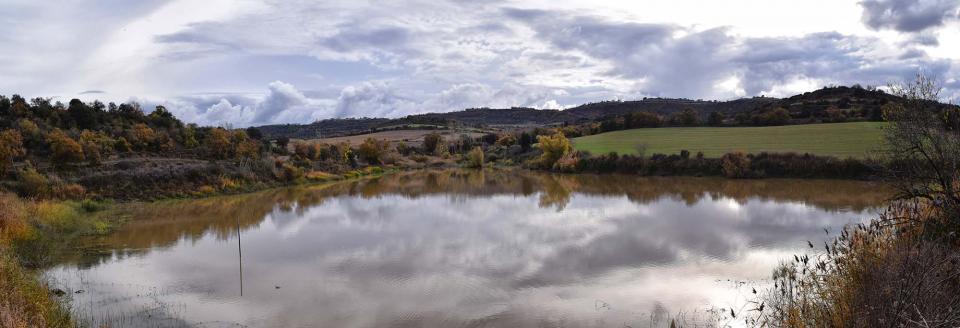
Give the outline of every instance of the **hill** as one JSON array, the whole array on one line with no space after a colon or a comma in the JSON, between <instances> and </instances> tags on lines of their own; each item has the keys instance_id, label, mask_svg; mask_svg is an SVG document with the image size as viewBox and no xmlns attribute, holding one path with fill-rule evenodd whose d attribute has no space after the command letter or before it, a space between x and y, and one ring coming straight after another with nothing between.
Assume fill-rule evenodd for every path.
<instances>
[{"instance_id":1,"label":"hill","mask_svg":"<svg viewBox=\"0 0 960 328\"><path fill-rule=\"evenodd\" d=\"M305 139L353 135L395 129L420 128L424 125L439 127L458 125L507 128L518 127L539 127L556 125L585 123L636 112L650 112L666 117L686 109L692 109L704 122L711 113L719 113L726 118L727 125L756 125L754 118L781 108L787 110L792 124L830 122L877 121L882 120L881 107L887 103L902 101L897 97L874 88L855 86L828 87L785 98L756 97L722 101L695 100L679 98L647 98L631 101L605 101L585 104L563 110L539 109L521 107L507 108L474 108L451 112L418 114L395 119L373 118L328 119L308 124L269 125L260 127L266 137L271 138L283 137Z\"/></svg>"}]
</instances>

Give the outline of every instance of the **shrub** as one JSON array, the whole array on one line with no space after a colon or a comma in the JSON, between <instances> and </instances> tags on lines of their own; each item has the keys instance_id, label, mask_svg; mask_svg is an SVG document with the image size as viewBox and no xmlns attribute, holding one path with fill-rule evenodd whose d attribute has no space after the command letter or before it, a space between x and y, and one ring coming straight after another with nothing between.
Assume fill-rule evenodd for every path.
<instances>
[{"instance_id":1,"label":"shrub","mask_svg":"<svg viewBox=\"0 0 960 328\"><path fill-rule=\"evenodd\" d=\"M767 305L757 309L757 326L782 327L958 327L960 319L956 312L960 304L960 253L955 244L945 243L941 240L930 240L922 231L938 220L923 202L897 202L878 218L869 223L844 228L832 243L825 243L822 248L826 252L813 255L795 255L790 262L782 264L774 273L774 288L754 302Z\"/></svg>"},{"instance_id":2,"label":"shrub","mask_svg":"<svg viewBox=\"0 0 960 328\"><path fill-rule=\"evenodd\" d=\"M58 165L63 165L83 161L85 157L81 145L61 130L59 129L53 129L47 136L47 142L50 146L52 153L52 160Z\"/></svg>"},{"instance_id":3,"label":"shrub","mask_svg":"<svg viewBox=\"0 0 960 328\"><path fill-rule=\"evenodd\" d=\"M50 193L50 189L49 182L46 176L36 171L31 165L17 172L18 187L21 195L28 197L47 197Z\"/></svg>"},{"instance_id":4,"label":"shrub","mask_svg":"<svg viewBox=\"0 0 960 328\"><path fill-rule=\"evenodd\" d=\"M431 154L440 155L436 153L437 148L442 142L442 136L435 132L430 133L424 136L423 145L424 152Z\"/></svg>"},{"instance_id":5,"label":"shrub","mask_svg":"<svg viewBox=\"0 0 960 328\"><path fill-rule=\"evenodd\" d=\"M500 146L507 147L511 146L517 143L517 141L516 136L515 138L513 134L505 134L505 135L499 138L495 143L496 146Z\"/></svg>"},{"instance_id":6,"label":"shrub","mask_svg":"<svg viewBox=\"0 0 960 328\"><path fill-rule=\"evenodd\" d=\"M133 148L139 150L145 150L149 149L156 139L157 135L155 131L147 125L143 123L137 123L130 129L126 131L126 138Z\"/></svg>"},{"instance_id":7,"label":"shrub","mask_svg":"<svg viewBox=\"0 0 960 328\"><path fill-rule=\"evenodd\" d=\"M59 199L65 199L80 200L86 198L86 191L84 187L78 184L56 183L58 184L53 184L52 188L51 197Z\"/></svg>"},{"instance_id":8,"label":"shrub","mask_svg":"<svg viewBox=\"0 0 960 328\"><path fill-rule=\"evenodd\" d=\"M466 155L467 161L466 166L470 168L482 168L484 165L484 153L481 147L475 147Z\"/></svg>"},{"instance_id":9,"label":"shrub","mask_svg":"<svg viewBox=\"0 0 960 328\"><path fill-rule=\"evenodd\" d=\"M299 179L304 175L303 170L289 163L283 163L280 171L278 177L281 181L291 182L295 181Z\"/></svg>"},{"instance_id":10,"label":"shrub","mask_svg":"<svg viewBox=\"0 0 960 328\"><path fill-rule=\"evenodd\" d=\"M383 164L387 145L387 141L378 140L372 137L364 140L364 142L358 147L357 154L360 158L371 164Z\"/></svg>"},{"instance_id":11,"label":"shrub","mask_svg":"<svg viewBox=\"0 0 960 328\"><path fill-rule=\"evenodd\" d=\"M199 188L198 189L197 193L201 195L210 195L214 194L217 190L212 186L208 185L204 185Z\"/></svg>"},{"instance_id":12,"label":"shrub","mask_svg":"<svg viewBox=\"0 0 960 328\"><path fill-rule=\"evenodd\" d=\"M634 145L635 150L638 157L642 158L646 157L647 149L648 151L649 145L646 143L641 143Z\"/></svg>"},{"instance_id":13,"label":"shrub","mask_svg":"<svg viewBox=\"0 0 960 328\"><path fill-rule=\"evenodd\" d=\"M101 211L107 208L109 204L91 199L84 199L80 204L81 209L87 212L96 212Z\"/></svg>"},{"instance_id":14,"label":"shrub","mask_svg":"<svg viewBox=\"0 0 960 328\"><path fill-rule=\"evenodd\" d=\"M230 134L227 130L218 127L210 130L205 137L203 143L208 156L219 159L223 159L231 157L232 144L231 143Z\"/></svg>"},{"instance_id":15,"label":"shrub","mask_svg":"<svg viewBox=\"0 0 960 328\"><path fill-rule=\"evenodd\" d=\"M580 152L574 151L570 151L563 155L554 165L554 169L563 172L568 172L572 173L577 171L579 163L580 157Z\"/></svg>"},{"instance_id":16,"label":"shrub","mask_svg":"<svg viewBox=\"0 0 960 328\"><path fill-rule=\"evenodd\" d=\"M750 171L750 160L743 152L725 153L721 158L721 163L723 175L729 178L743 178L747 177Z\"/></svg>"},{"instance_id":17,"label":"shrub","mask_svg":"<svg viewBox=\"0 0 960 328\"><path fill-rule=\"evenodd\" d=\"M560 131L551 135L545 135L537 136L538 143L534 146L543 152L541 156L538 160L538 165L544 168L552 168L555 163L562 157L572 150L572 146L569 140Z\"/></svg>"}]
</instances>

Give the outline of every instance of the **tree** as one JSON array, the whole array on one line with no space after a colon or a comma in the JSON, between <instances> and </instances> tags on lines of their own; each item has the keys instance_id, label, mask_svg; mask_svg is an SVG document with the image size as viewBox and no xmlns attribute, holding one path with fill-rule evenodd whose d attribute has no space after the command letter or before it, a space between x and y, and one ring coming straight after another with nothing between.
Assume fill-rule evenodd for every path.
<instances>
[{"instance_id":1,"label":"tree","mask_svg":"<svg viewBox=\"0 0 960 328\"><path fill-rule=\"evenodd\" d=\"M0 133L0 178L5 173L15 159L25 155L22 139L20 134L17 130L8 129Z\"/></svg>"},{"instance_id":2,"label":"tree","mask_svg":"<svg viewBox=\"0 0 960 328\"><path fill-rule=\"evenodd\" d=\"M94 129L98 127L98 123L97 110L85 104L78 99L72 99L69 103L67 111L78 128L83 129Z\"/></svg>"},{"instance_id":3,"label":"tree","mask_svg":"<svg viewBox=\"0 0 960 328\"><path fill-rule=\"evenodd\" d=\"M203 144L208 155L217 159L225 159L231 156L231 146L230 133L225 129L217 127L209 130L204 139Z\"/></svg>"},{"instance_id":4,"label":"tree","mask_svg":"<svg viewBox=\"0 0 960 328\"><path fill-rule=\"evenodd\" d=\"M148 150L154 143L156 141L157 135L155 131L147 125L143 123L137 123L132 128L127 131L126 136L127 141L131 144L134 149L141 150Z\"/></svg>"},{"instance_id":5,"label":"tree","mask_svg":"<svg viewBox=\"0 0 960 328\"><path fill-rule=\"evenodd\" d=\"M156 106L154 111L150 113L147 117L151 122L155 126L170 129L181 126L182 124L174 115L163 106L161 105Z\"/></svg>"},{"instance_id":6,"label":"tree","mask_svg":"<svg viewBox=\"0 0 960 328\"><path fill-rule=\"evenodd\" d=\"M71 163L82 162L85 158L81 145L61 130L56 128L47 134L47 142L50 146L52 154L52 158L57 166L62 166Z\"/></svg>"},{"instance_id":7,"label":"tree","mask_svg":"<svg viewBox=\"0 0 960 328\"><path fill-rule=\"evenodd\" d=\"M231 135L231 141L233 152L237 158L255 159L259 158L260 143L256 140L250 139L244 130L235 130Z\"/></svg>"},{"instance_id":8,"label":"tree","mask_svg":"<svg viewBox=\"0 0 960 328\"><path fill-rule=\"evenodd\" d=\"M24 143L26 147L32 149L40 146L44 141L43 135L39 127L32 120L24 118L17 121L17 129L20 133Z\"/></svg>"},{"instance_id":9,"label":"tree","mask_svg":"<svg viewBox=\"0 0 960 328\"><path fill-rule=\"evenodd\" d=\"M719 126L723 124L724 116L721 112L718 112L714 111L716 112L711 112L708 117L708 125L713 126Z\"/></svg>"},{"instance_id":10,"label":"tree","mask_svg":"<svg viewBox=\"0 0 960 328\"><path fill-rule=\"evenodd\" d=\"M572 150L572 145L562 132L557 132L551 135L545 135L537 136L538 143L534 146L543 152L541 156L538 160L541 167L548 168L552 168L557 161Z\"/></svg>"},{"instance_id":11,"label":"tree","mask_svg":"<svg viewBox=\"0 0 960 328\"><path fill-rule=\"evenodd\" d=\"M100 164L103 154L113 148L112 145L116 142L108 136L104 134L87 130L83 130L80 135L79 139L85 158L92 164Z\"/></svg>"},{"instance_id":12,"label":"tree","mask_svg":"<svg viewBox=\"0 0 960 328\"><path fill-rule=\"evenodd\" d=\"M671 118L671 123L675 125L690 126L696 126L700 124L700 118L697 112L693 109L688 107L684 109L680 112L674 114Z\"/></svg>"},{"instance_id":13,"label":"tree","mask_svg":"<svg viewBox=\"0 0 960 328\"><path fill-rule=\"evenodd\" d=\"M262 140L263 138L263 134L258 128L250 126L252 127L249 127L245 130L247 135L251 138L255 140Z\"/></svg>"},{"instance_id":14,"label":"tree","mask_svg":"<svg viewBox=\"0 0 960 328\"><path fill-rule=\"evenodd\" d=\"M658 115L653 113L645 112L636 112L629 115L626 121L627 128L641 128L658 127L662 125L663 119Z\"/></svg>"},{"instance_id":15,"label":"tree","mask_svg":"<svg viewBox=\"0 0 960 328\"><path fill-rule=\"evenodd\" d=\"M903 98L902 102L884 104L884 117L890 124L883 130L886 147L882 153L887 164L888 178L898 192L897 197L901 199L917 199L922 200L941 213L946 225L955 228L960 227L960 108L939 104L941 88L933 78L919 73L914 81L891 85L890 88L893 94Z\"/></svg>"},{"instance_id":16,"label":"tree","mask_svg":"<svg viewBox=\"0 0 960 328\"><path fill-rule=\"evenodd\" d=\"M197 139L197 125L191 123L186 126L182 131L182 137L184 145L187 149L191 149L195 148L199 146L199 142Z\"/></svg>"},{"instance_id":17,"label":"tree","mask_svg":"<svg viewBox=\"0 0 960 328\"><path fill-rule=\"evenodd\" d=\"M532 135L528 132L525 131L520 134L520 136L518 139L518 143L523 151L526 151L530 149L533 143L534 139Z\"/></svg>"}]
</instances>

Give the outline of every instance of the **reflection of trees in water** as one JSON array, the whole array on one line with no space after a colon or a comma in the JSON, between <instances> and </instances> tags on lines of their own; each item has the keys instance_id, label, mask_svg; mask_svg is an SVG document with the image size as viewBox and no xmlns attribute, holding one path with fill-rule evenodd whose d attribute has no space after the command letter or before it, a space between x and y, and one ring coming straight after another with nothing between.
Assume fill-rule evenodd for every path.
<instances>
[{"instance_id":1,"label":"reflection of trees in water","mask_svg":"<svg viewBox=\"0 0 960 328\"><path fill-rule=\"evenodd\" d=\"M706 199L730 198L742 203L751 198L766 200L801 202L828 210L849 209L859 211L878 205L889 195L888 191L873 184L851 181L807 180L734 180L711 178L642 177L622 175L562 175L520 170L428 170L387 175L377 178L312 186L278 189L244 195L217 197L207 199L167 201L145 204L139 203L124 205L116 210L134 219L115 233L92 240L84 247L86 256L79 255L70 262L91 264L113 254L96 249L118 249L117 255L123 257L159 247L169 247L181 239L196 241L208 233L223 241L236 235L238 223L241 230L258 225L272 212L301 214L333 196L350 196L368 198L394 194L413 198L441 194L451 194L488 197L493 195L510 194L527 196L539 193L539 207L555 207L559 212L567 205L574 193L615 197L624 196L636 203L649 203L665 197L682 201L689 206Z\"/></svg>"}]
</instances>

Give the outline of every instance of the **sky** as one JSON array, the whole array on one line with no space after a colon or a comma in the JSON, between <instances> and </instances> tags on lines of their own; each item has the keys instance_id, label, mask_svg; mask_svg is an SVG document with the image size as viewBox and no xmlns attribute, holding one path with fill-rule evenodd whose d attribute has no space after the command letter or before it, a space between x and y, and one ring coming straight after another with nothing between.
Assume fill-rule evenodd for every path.
<instances>
[{"instance_id":1,"label":"sky","mask_svg":"<svg viewBox=\"0 0 960 328\"><path fill-rule=\"evenodd\" d=\"M543 0L519 1L446 0L372 1L228 0L67 0L63 1L1 0L0 15L0 94L50 98L65 102L73 98L120 102L136 101L149 109L162 104L184 121L208 125L246 126L283 123L308 123L320 119L350 117L400 117L417 113L454 111L467 108L524 106L545 109L562 109L588 102L662 97L719 100L756 96L788 96L832 85L882 85L909 79L921 70L941 81L945 101L960 101L960 0L673 0L669 1Z\"/></svg>"}]
</instances>

